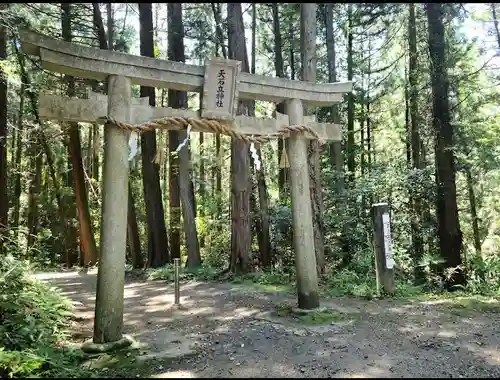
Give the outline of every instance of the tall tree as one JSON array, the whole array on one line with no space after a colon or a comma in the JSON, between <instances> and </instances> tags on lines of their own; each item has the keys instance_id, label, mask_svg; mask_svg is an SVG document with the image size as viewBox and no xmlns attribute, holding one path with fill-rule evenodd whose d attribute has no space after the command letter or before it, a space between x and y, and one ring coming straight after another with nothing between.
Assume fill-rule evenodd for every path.
<instances>
[{"instance_id":1,"label":"tall tree","mask_svg":"<svg viewBox=\"0 0 500 380\"><path fill-rule=\"evenodd\" d=\"M231 253L230 270L244 273L249 270L251 242L249 199L249 146L245 141L237 139L233 139L231 153L231 193L232 197L231 210ZM240 3L227 3L228 42L228 58L241 61L242 65L242 71L248 72L248 60L245 42L245 36L243 19L241 5ZM239 101L237 114L249 114L250 102L246 101Z\"/></svg>"},{"instance_id":2,"label":"tall tree","mask_svg":"<svg viewBox=\"0 0 500 380\"><path fill-rule=\"evenodd\" d=\"M187 253L187 260L186 265L189 267L195 267L201 265L201 258L196 226L194 198L192 183L190 178L189 161L190 159L189 148L186 144L178 153L179 157L179 171L178 178L180 198L182 203L183 223ZM167 7L168 21L168 59L174 61L181 62L185 62L184 41L184 29L182 15L182 3L168 3ZM187 93L183 91L168 90L168 107L188 109L188 104ZM178 141L184 141L188 134L184 131L173 131L177 136Z\"/></svg>"},{"instance_id":3,"label":"tall tree","mask_svg":"<svg viewBox=\"0 0 500 380\"><path fill-rule=\"evenodd\" d=\"M78 255L78 243L77 216L75 192L66 191L62 193L63 197L64 209L66 216L65 220L66 222L64 237L64 257L67 267L71 267L76 262ZM61 5L62 16L61 18L62 36L65 41L71 41L71 17L69 3L65 3ZM67 150L65 178L65 186L68 190L74 187L72 163L74 152L71 152L71 135L66 146ZM75 82L73 77L67 76L68 80L67 84L66 95L70 96L74 96L75 92ZM85 263L86 255L82 252L81 256L85 269L89 263ZM79 129L77 123L69 123L70 130L73 128Z\"/></svg>"},{"instance_id":4,"label":"tall tree","mask_svg":"<svg viewBox=\"0 0 500 380\"><path fill-rule=\"evenodd\" d=\"M499 23L497 15L497 8L498 4L496 3L490 3L491 10L492 12L493 24L498 45L499 51L500 49L500 32Z\"/></svg>"},{"instance_id":5,"label":"tall tree","mask_svg":"<svg viewBox=\"0 0 500 380\"><path fill-rule=\"evenodd\" d=\"M333 19L333 3L327 3L324 5L325 15L326 42L328 62L328 81L332 83L337 81L336 58L335 41ZM341 196L344 190L344 179L343 175L344 169L344 160L341 141L335 141L330 143L329 149L329 153L331 165L335 170L336 176L336 191L338 196ZM340 124L340 116L338 108L338 105L333 105L331 112L332 123Z\"/></svg>"},{"instance_id":6,"label":"tall tree","mask_svg":"<svg viewBox=\"0 0 500 380\"><path fill-rule=\"evenodd\" d=\"M148 265L154 268L162 266L169 262L170 257L164 216L164 212L159 179L159 169L157 165L154 161L154 157L156 152L156 133L154 130L141 134L141 144L142 166L144 197L146 204L148 239ZM140 41L140 55L154 58L154 35L152 5L151 3L139 3ZM140 97L149 97L149 104L154 107L156 102L155 89L151 87L140 86Z\"/></svg>"},{"instance_id":7,"label":"tall tree","mask_svg":"<svg viewBox=\"0 0 500 380\"><path fill-rule=\"evenodd\" d=\"M92 262L95 263L97 259L97 251L95 239L92 229L86 188L81 150L81 144L79 127L77 123L69 123L69 138L68 151L71 162L71 169L73 182L80 229L80 245L83 249L83 262L85 268ZM62 29L63 39L69 43L72 39L72 33L71 24L72 22L71 3L61 3L62 11ZM66 80L68 84L67 95L71 97L75 95L75 79L71 76L67 76Z\"/></svg>"},{"instance_id":8,"label":"tall tree","mask_svg":"<svg viewBox=\"0 0 500 380\"><path fill-rule=\"evenodd\" d=\"M282 52L283 46L282 42L280 16L280 3L271 3L272 10L274 43L274 65L276 77L283 78L284 74L283 54ZM280 139L278 141L278 163L279 167L278 178L278 185L280 198L282 201L285 199L286 193L285 189L286 185L287 170L285 157L286 151L286 139ZM276 106L276 112L285 113L284 104L281 103Z\"/></svg>"},{"instance_id":9,"label":"tall tree","mask_svg":"<svg viewBox=\"0 0 500 380\"><path fill-rule=\"evenodd\" d=\"M352 186L354 181L355 173L355 151L354 130L355 102L354 95L352 92L348 94L347 135L347 155L348 183ZM347 41L347 76L349 81L353 80L354 69L353 50L353 17L354 19L353 10L353 4L348 4Z\"/></svg>"},{"instance_id":10,"label":"tall tree","mask_svg":"<svg viewBox=\"0 0 500 380\"><path fill-rule=\"evenodd\" d=\"M342 149L342 141L332 141L329 146L329 153L330 163L335 172L335 191L336 195L335 200L336 209L340 215L345 215L346 204L345 197L344 166L344 155ZM328 63L328 81L332 83L337 81L335 38L334 34L333 15L334 3L326 3L323 8L325 13L324 17L325 21L326 44ZM343 259L345 264L348 262L349 254L348 235L349 237L349 224L342 221L339 227L341 231L338 239L344 255ZM338 105L333 105L330 112L331 121L336 124L340 124L340 117Z\"/></svg>"},{"instance_id":11,"label":"tall tree","mask_svg":"<svg viewBox=\"0 0 500 380\"><path fill-rule=\"evenodd\" d=\"M108 34L107 36L108 46L108 50L114 50L114 29L113 8L113 4L108 2L107 4L106 2L107 23Z\"/></svg>"},{"instance_id":12,"label":"tall tree","mask_svg":"<svg viewBox=\"0 0 500 380\"><path fill-rule=\"evenodd\" d=\"M414 170L418 170L422 169L420 154L420 147L421 145L418 118L419 113L418 108L418 66L417 43L416 14L415 16L415 3L408 4L409 10L408 39L409 45L409 68L408 72L409 90L409 111L411 156L412 166ZM412 198L413 207L412 224L412 244L415 269L415 279L419 281L423 280L424 274L420 265L420 261L423 256L423 243L421 223L422 223L422 206L420 196L416 196Z\"/></svg>"},{"instance_id":13,"label":"tall tree","mask_svg":"<svg viewBox=\"0 0 500 380\"><path fill-rule=\"evenodd\" d=\"M435 139L435 151L437 194L437 208L438 230L441 254L444 260L445 267L457 268L455 274L445 279L448 286L465 283L464 273L459 267L462 263L461 257L462 241L462 234L460 227L457 203L456 178L456 173L454 153L453 128L450 122L450 112L448 96L449 85L446 60L445 42L444 13L443 3L427 3L426 7L428 23L428 44L431 61L431 76L433 105L432 110Z\"/></svg>"},{"instance_id":14,"label":"tall tree","mask_svg":"<svg viewBox=\"0 0 500 380\"><path fill-rule=\"evenodd\" d=\"M178 131L172 130L168 130L168 167L169 201L169 233L171 256L173 258L180 258L181 252L181 205L179 179L179 156L176 152L177 147L181 141L179 137Z\"/></svg>"},{"instance_id":15,"label":"tall tree","mask_svg":"<svg viewBox=\"0 0 500 380\"><path fill-rule=\"evenodd\" d=\"M168 130L168 158L169 162L168 169L169 193L169 233L171 253L171 258L180 258L181 238L180 240L181 220L181 212L179 180L179 157L176 152L176 150L180 142L178 132L174 130Z\"/></svg>"},{"instance_id":16,"label":"tall tree","mask_svg":"<svg viewBox=\"0 0 500 380\"><path fill-rule=\"evenodd\" d=\"M128 245L130 252L133 268L142 268L144 265L140 240L133 190L129 180L127 230ZM105 30L101 11L98 3L92 3L93 7L93 21L95 32L97 35L100 49L107 50L113 50L114 44L114 23L111 3L107 3L107 26L108 31L107 36ZM92 150L92 166L93 178L98 182L99 174L99 153L95 146L98 145L100 138L98 125L94 125L92 129L92 140L91 142L94 147Z\"/></svg>"},{"instance_id":17,"label":"tall tree","mask_svg":"<svg viewBox=\"0 0 500 380\"><path fill-rule=\"evenodd\" d=\"M3 253L4 239L7 233L8 202L7 193L7 108L7 76L3 64L0 64L0 255ZM3 63L7 57L7 28L5 24L8 3L0 4L0 13L2 16L2 21L0 21L0 63Z\"/></svg>"},{"instance_id":18,"label":"tall tree","mask_svg":"<svg viewBox=\"0 0 500 380\"><path fill-rule=\"evenodd\" d=\"M317 268L319 275L323 271L325 263L324 254L324 241L323 204L321 184L320 150L318 140L311 140L308 146L308 162L310 181L310 186L311 202L313 218L313 225L315 249ZM301 3L301 44L302 80L316 83L317 60L316 51L316 13L317 5L314 3ZM305 109L306 113L310 113L309 109Z\"/></svg>"},{"instance_id":19,"label":"tall tree","mask_svg":"<svg viewBox=\"0 0 500 380\"><path fill-rule=\"evenodd\" d=\"M96 33L100 49L107 50L113 50L113 39L109 35L112 31L114 26L112 16L110 20L110 16L108 12L108 36L106 36L102 14L100 10L99 3L92 3L93 17L93 24L95 32ZM92 140L88 142L92 148L89 154L89 161L91 161L91 171L92 177L96 183L99 183L100 165L99 149L100 143L100 126L95 123L92 127ZM93 83L93 90L97 91L97 83ZM105 86L105 92L107 92L107 83Z\"/></svg>"},{"instance_id":20,"label":"tall tree","mask_svg":"<svg viewBox=\"0 0 500 380\"><path fill-rule=\"evenodd\" d=\"M260 170L254 169L257 182L257 186L259 199L259 205L257 237L259 246L260 256L261 265L266 268L270 267L272 262L271 255L270 225L269 210L269 201L266 181L265 178L264 164L262 161ZM251 73L256 74L256 40L257 18L257 5L255 2L252 6L252 36L251 59ZM258 157L262 157L260 144L255 144Z\"/></svg>"},{"instance_id":21,"label":"tall tree","mask_svg":"<svg viewBox=\"0 0 500 380\"><path fill-rule=\"evenodd\" d=\"M21 162L23 150L24 118L25 98L25 87L22 83L19 92L19 108L17 124L16 143L14 163L16 170L14 178L14 194L13 205L14 203L11 226L15 228L19 227L20 219L21 200L20 200L22 188L21 175Z\"/></svg>"}]
</instances>

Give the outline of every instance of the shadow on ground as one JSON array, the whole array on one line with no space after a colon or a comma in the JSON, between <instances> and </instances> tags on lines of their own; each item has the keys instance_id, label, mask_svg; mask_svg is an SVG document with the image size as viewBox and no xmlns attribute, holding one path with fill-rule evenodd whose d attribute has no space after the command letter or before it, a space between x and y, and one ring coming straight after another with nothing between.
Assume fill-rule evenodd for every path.
<instances>
[{"instance_id":1,"label":"shadow on ground","mask_svg":"<svg viewBox=\"0 0 500 380\"><path fill-rule=\"evenodd\" d=\"M499 346L500 320L497 308L481 308L480 312L466 308L458 309L437 301L409 302L398 300L385 300L371 301L340 298L322 300L322 305L339 312L342 318L324 325L309 326L269 317L269 312L284 304L295 305L295 299L288 295L277 293L267 293L229 284L190 282L181 285L181 300L184 310L173 308L173 286L162 281L151 282L128 280L125 286L124 330L142 342L146 342L158 350L174 348L187 338L195 350L195 355L172 361L156 361L147 375L152 377L416 377L500 377L500 361ZM85 340L92 336L96 282L96 272L87 274L65 273L40 273L35 276L56 286L74 302L76 318L80 321L76 339Z\"/></svg>"}]
</instances>

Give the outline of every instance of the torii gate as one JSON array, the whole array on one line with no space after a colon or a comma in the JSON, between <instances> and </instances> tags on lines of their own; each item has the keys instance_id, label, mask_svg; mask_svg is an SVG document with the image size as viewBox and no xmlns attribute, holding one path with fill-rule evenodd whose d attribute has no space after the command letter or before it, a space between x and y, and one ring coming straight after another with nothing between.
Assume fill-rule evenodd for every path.
<instances>
[{"instance_id":1,"label":"torii gate","mask_svg":"<svg viewBox=\"0 0 500 380\"><path fill-rule=\"evenodd\" d=\"M148 122L153 119L176 117L193 120L192 127L198 131L215 132L214 128L206 128L195 120L210 121L225 128L225 134L243 136L247 135L275 137L287 129L294 236L296 260L298 303L300 308L311 309L319 306L318 288L307 160L307 139L316 138L337 141L341 140L341 126L333 124L316 123L313 118L304 116L304 102L309 106L329 106L341 101L344 94L352 91L352 82L320 84L250 74L240 71L240 61L213 59L206 61L205 67L98 49L59 40L28 31L20 31L21 49L26 53L40 57L42 68L72 76L100 80L108 80L108 96L89 92L89 99L74 99L51 95L40 94L40 116L44 119L80 122L103 122L103 118L114 122L106 124L104 138L103 199L102 203L100 258L98 272L93 342L97 344L122 341L124 298L124 268L125 264L129 161L128 132L123 126ZM201 114L190 110L151 107L144 100L131 98L131 85L138 85L203 93ZM288 115L277 114L275 119L260 119L243 116L234 116L239 99L263 100L278 103L285 101ZM169 124L166 129L180 128L178 124Z\"/></svg>"}]
</instances>

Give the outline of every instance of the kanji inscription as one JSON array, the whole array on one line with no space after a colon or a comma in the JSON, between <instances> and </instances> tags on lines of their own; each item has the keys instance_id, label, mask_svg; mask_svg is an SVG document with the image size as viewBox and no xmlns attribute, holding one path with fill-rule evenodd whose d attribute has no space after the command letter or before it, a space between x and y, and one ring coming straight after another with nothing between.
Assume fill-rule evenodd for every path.
<instances>
[{"instance_id":1,"label":"kanji inscription","mask_svg":"<svg viewBox=\"0 0 500 380\"><path fill-rule=\"evenodd\" d=\"M226 73L224 69L220 69L218 75L218 81L217 85L218 85L216 93L216 107L219 108L223 108L224 106L224 88L226 76Z\"/></svg>"},{"instance_id":2,"label":"kanji inscription","mask_svg":"<svg viewBox=\"0 0 500 380\"><path fill-rule=\"evenodd\" d=\"M209 118L214 118L233 121L238 100L239 74L241 65L239 61L220 59L210 59L205 66L205 80L203 94L203 98L202 117Z\"/></svg>"}]
</instances>

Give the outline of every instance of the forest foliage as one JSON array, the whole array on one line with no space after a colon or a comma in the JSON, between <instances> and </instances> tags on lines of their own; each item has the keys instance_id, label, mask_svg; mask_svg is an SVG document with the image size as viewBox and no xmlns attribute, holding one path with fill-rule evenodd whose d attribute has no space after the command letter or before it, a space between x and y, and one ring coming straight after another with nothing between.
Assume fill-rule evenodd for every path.
<instances>
[{"instance_id":1,"label":"forest foliage","mask_svg":"<svg viewBox=\"0 0 500 380\"><path fill-rule=\"evenodd\" d=\"M500 204L500 129L500 39L497 4L316 4L316 82L354 81L354 90L339 105L311 110L319 120L343 125L343 140L322 147L317 164L320 175L311 177L320 185L313 190L320 201L321 252L316 252L323 292L332 295L376 296L370 205L386 201L391 207L391 226L399 295L455 288L476 293L500 296ZM210 56L241 59L245 72L303 80L300 32L300 4L127 4L95 3L77 4L33 3L1 5L0 46L0 219L1 235L0 286L4 291L0 303L1 316L17 326L0 354L0 363L19 359L4 356L12 344L19 350L33 350L33 337L42 337L44 347L52 347L58 337L46 331L63 331L64 302L24 275L26 263L38 269L61 267L87 267L98 262L102 195L103 127L84 123L74 124L40 120L37 108L39 93L86 97L89 90L106 94L107 83L65 76L42 69L38 61L20 50L18 27L23 27L60 39L89 46L200 65ZM232 143L228 137L204 133L192 133L188 148L174 153L187 134L179 130L144 133L140 139L141 154L133 160L130 172L127 230L127 264L153 278L171 279L171 260L179 256L185 264L184 278L212 279L228 278L268 285L290 286L295 276L288 170L285 164L286 141L276 140L257 147L264 167L257 171L244 144ZM150 105L199 109L198 94L134 87L133 96L149 97ZM248 114L270 118L275 110L282 112L281 106L259 101L246 105ZM40 310L40 314L28 320L19 313L27 308ZM11 368L12 374L25 375L38 359L18 371ZM244 209L248 226L235 216ZM247 42L243 50L234 43L243 37Z\"/></svg>"}]
</instances>

